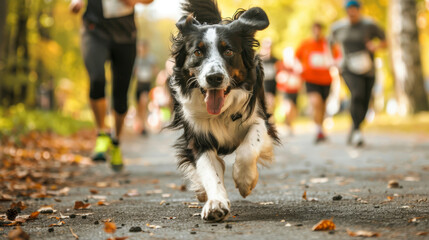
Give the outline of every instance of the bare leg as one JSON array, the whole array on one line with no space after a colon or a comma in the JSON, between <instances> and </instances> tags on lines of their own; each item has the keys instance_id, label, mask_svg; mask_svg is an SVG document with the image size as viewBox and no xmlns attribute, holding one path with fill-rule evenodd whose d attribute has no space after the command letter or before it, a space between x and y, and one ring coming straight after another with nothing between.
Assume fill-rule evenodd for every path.
<instances>
[{"instance_id":1,"label":"bare leg","mask_svg":"<svg viewBox=\"0 0 429 240\"><path fill-rule=\"evenodd\" d=\"M137 116L139 123L139 124L141 127L140 131L142 131L145 129L146 129L147 114L148 108L147 110L148 104L148 93L144 92L145 93L140 94L137 109Z\"/></svg>"},{"instance_id":2,"label":"bare leg","mask_svg":"<svg viewBox=\"0 0 429 240\"><path fill-rule=\"evenodd\" d=\"M297 110L296 106L291 100L287 100L286 102L287 106L286 117L286 124L292 131L292 126L295 119L297 115Z\"/></svg>"},{"instance_id":3,"label":"bare leg","mask_svg":"<svg viewBox=\"0 0 429 240\"><path fill-rule=\"evenodd\" d=\"M325 114L325 110L326 106L325 102L320 95L321 94L315 93L309 93L309 99L312 106L313 112L313 117L314 121L317 126L322 127Z\"/></svg>"},{"instance_id":4,"label":"bare leg","mask_svg":"<svg viewBox=\"0 0 429 240\"><path fill-rule=\"evenodd\" d=\"M215 152L210 151L202 154L198 160L196 166L196 171L207 194L207 201L202 210L201 216L203 220L212 221L221 221L228 217L230 210L230 202L228 198L226 190L224 186L224 172L225 168L223 160L218 157Z\"/></svg>"},{"instance_id":5,"label":"bare leg","mask_svg":"<svg viewBox=\"0 0 429 240\"><path fill-rule=\"evenodd\" d=\"M105 123L105 118L107 106L105 97L101 99L94 100L92 99L90 100L90 104L93 112L96 124L97 131L99 132L103 132L106 130Z\"/></svg>"}]
</instances>

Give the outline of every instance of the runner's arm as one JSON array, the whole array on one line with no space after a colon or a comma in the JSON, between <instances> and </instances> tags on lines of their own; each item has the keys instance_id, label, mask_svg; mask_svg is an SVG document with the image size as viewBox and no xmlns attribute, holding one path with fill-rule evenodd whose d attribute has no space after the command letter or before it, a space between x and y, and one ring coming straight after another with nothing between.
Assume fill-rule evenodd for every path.
<instances>
[{"instance_id":1,"label":"runner's arm","mask_svg":"<svg viewBox=\"0 0 429 240\"><path fill-rule=\"evenodd\" d=\"M83 8L84 2L83 4L83 0L72 0L69 6L70 11L75 14L79 13L79 11Z\"/></svg>"}]
</instances>

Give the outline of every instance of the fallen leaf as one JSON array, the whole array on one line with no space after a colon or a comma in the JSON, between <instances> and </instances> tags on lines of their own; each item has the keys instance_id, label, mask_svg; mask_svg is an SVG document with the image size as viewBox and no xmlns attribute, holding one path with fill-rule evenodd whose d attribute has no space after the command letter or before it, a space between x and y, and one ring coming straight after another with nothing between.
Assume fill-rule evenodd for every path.
<instances>
[{"instance_id":1,"label":"fallen leaf","mask_svg":"<svg viewBox=\"0 0 429 240\"><path fill-rule=\"evenodd\" d=\"M97 202L97 205L100 206L106 206L110 204L105 201L101 200Z\"/></svg>"},{"instance_id":2,"label":"fallen leaf","mask_svg":"<svg viewBox=\"0 0 429 240\"><path fill-rule=\"evenodd\" d=\"M89 190L91 194L98 194L99 192L99 191L95 189L91 189Z\"/></svg>"},{"instance_id":3,"label":"fallen leaf","mask_svg":"<svg viewBox=\"0 0 429 240\"><path fill-rule=\"evenodd\" d=\"M125 240L129 238L130 237L115 237L111 238L106 239L108 240Z\"/></svg>"},{"instance_id":4,"label":"fallen leaf","mask_svg":"<svg viewBox=\"0 0 429 240\"><path fill-rule=\"evenodd\" d=\"M21 201L20 201L16 203L14 202L13 201L10 207L11 208L18 208L22 210L24 210L28 207Z\"/></svg>"},{"instance_id":5,"label":"fallen leaf","mask_svg":"<svg viewBox=\"0 0 429 240\"><path fill-rule=\"evenodd\" d=\"M161 194L163 192L162 189L157 189L153 190L150 190L146 191L146 195L159 194Z\"/></svg>"},{"instance_id":6,"label":"fallen leaf","mask_svg":"<svg viewBox=\"0 0 429 240\"><path fill-rule=\"evenodd\" d=\"M419 232L415 234L418 236L428 236L429 234L429 232Z\"/></svg>"},{"instance_id":7,"label":"fallen leaf","mask_svg":"<svg viewBox=\"0 0 429 240\"><path fill-rule=\"evenodd\" d=\"M323 178L314 178L310 179L310 182L313 183L317 184L320 183L324 183L328 182L329 179L325 177Z\"/></svg>"},{"instance_id":8,"label":"fallen leaf","mask_svg":"<svg viewBox=\"0 0 429 240\"><path fill-rule=\"evenodd\" d=\"M115 233L116 229L116 227L115 223L111 222L105 222L104 225L104 231L107 233L111 233L111 234Z\"/></svg>"},{"instance_id":9,"label":"fallen leaf","mask_svg":"<svg viewBox=\"0 0 429 240\"><path fill-rule=\"evenodd\" d=\"M386 187L391 188L400 188L399 182L398 182L395 180L391 180L388 182L388 186Z\"/></svg>"},{"instance_id":10,"label":"fallen leaf","mask_svg":"<svg viewBox=\"0 0 429 240\"><path fill-rule=\"evenodd\" d=\"M313 226L312 230L315 231L322 231L335 230L335 226L336 227L333 221L331 220L333 219L329 220L323 219L325 220L322 220L315 225Z\"/></svg>"},{"instance_id":11,"label":"fallen leaf","mask_svg":"<svg viewBox=\"0 0 429 240\"><path fill-rule=\"evenodd\" d=\"M416 182L421 180L417 177L409 176L408 176L404 178L404 181Z\"/></svg>"},{"instance_id":12,"label":"fallen leaf","mask_svg":"<svg viewBox=\"0 0 429 240\"><path fill-rule=\"evenodd\" d=\"M103 195L91 195L87 197L90 199L103 200L107 199L107 196Z\"/></svg>"},{"instance_id":13,"label":"fallen leaf","mask_svg":"<svg viewBox=\"0 0 429 240\"><path fill-rule=\"evenodd\" d=\"M153 229L158 229L162 228L162 226L156 225L152 225L148 223L147 222L146 226Z\"/></svg>"},{"instance_id":14,"label":"fallen leaf","mask_svg":"<svg viewBox=\"0 0 429 240\"><path fill-rule=\"evenodd\" d=\"M51 205L45 205L47 206L43 206L38 209L38 213L39 212L43 214L45 214L54 213L58 211L52 208L54 207Z\"/></svg>"},{"instance_id":15,"label":"fallen leaf","mask_svg":"<svg viewBox=\"0 0 429 240\"><path fill-rule=\"evenodd\" d=\"M381 235L378 233L369 231L361 230L354 232L350 230L347 229L347 234L348 232L349 236L356 237L378 237Z\"/></svg>"},{"instance_id":16,"label":"fallen leaf","mask_svg":"<svg viewBox=\"0 0 429 240\"><path fill-rule=\"evenodd\" d=\"M187 190L186 185L183 184L179 186L173 183L169 184L166 186L168 187L175 190L185 191Z\"/></svg>"},{"instance_id":17,"label":"fallen leaf","mask_svg":"<svg viewBox=\"0 0 429 240\"><path fill-rule=\"evenodd\" d=\"M171 196L171 194L167 193L160 195L164 198L170 198Z\"/></svg>"},{"instance_id":18,"label":"fallen leaf","mask_svg":"<svg viewBox=\"0 0 429 240\"><path fill-rule=\"evenodd\" d=\"M166 203L165 199L164 201L163 199L162 202L161 200L159 204L162 205Z\"/></svg>"},{"instance_id":19,"label":"fallen leaf","mask_svg":"<svg viewBox=\"0 0 429 240\"><path fill-rule=\"evenodd\" d=\"M0 201L12 201L13 199L13 197L11 195L7 194L0 194Z\"/></svg>"},{"instance_id":20,"label":"fallen leaf","mask_svg":"<svg viewBox=\"0 0 429 240\"><path fill-rule=\"evenodd\" d=\"M8 235L9 239L10 240L29 240L30 238L31 237L20 228L22 227L17 226L16 229L10 231Z\"/></svg>"},{"instance_id":21,"label":"fallen leaf","mask_svg":"<svg viewBox=\"0 0 429 240\"><path fill-rule=\"evenodd\" d=\"M75 239L79 239L79 236L75 233L74 232L70 226L69 228L72 234L75 238Z\"/></svg>"},{"instance_id":22,"label":"fallen leaf","mask_svg":"<svg viewBox=\"0 0 429 240\"><path fill-rule=\"evenodd\" d=\"M28 218L30 220L36 219L39 215L41 213L38 211L31 213Z\"/></svg>"},{"instance_id":23,"label":"fallen leaf","mask_svg":"<svg viewBox=\"0 0 429 240\"><path fill-rule=\"evenodd\" d=\"M65 222L63 221L59 221L58 223L50 224L49 227L57 226L61 226L65 224Z\"/></svg>"},{"instance_id":24,"label":"fallen leaf","mask_svg":"<svg viewBox=\"0 0 429 240\"><path fill-rule=\"evenodd\" d=\"M390 201L394 199L394 197L392 196L387 196L387 199Z\"/></svg>"},{"instance_id":25,"label":"fallen leaf","mask_svg":"<svg viewBox=\"0 0 429 240\"><path fill-rule=\"evenodd\" d=\"M130 190L126 193L122 196L128 197L131 197L140 196L140 194L137 189L132 189Z\"/></svg>"},{"instance_id":26,"label":"fallen leaf","mask_svg":"<svg viewBox=\"0 0 429 240\"><path fill-rule=\"evenodd\" d=\"M302 197L306 202L307 200L307 194L305 190L302 196Z\"/></svg>"},{"instance_id":27,"label":"fallen leaf","mask_svg":"<svg viewBox=\"0 0 429 240\"><path fill-rule=\"evenodd\" d=\"M90 203L86 203L86 204L81 201L76 201L74 207L75 210L83 209L87 209L90 208L91 204Z\"/></svg>"}]
</instances>

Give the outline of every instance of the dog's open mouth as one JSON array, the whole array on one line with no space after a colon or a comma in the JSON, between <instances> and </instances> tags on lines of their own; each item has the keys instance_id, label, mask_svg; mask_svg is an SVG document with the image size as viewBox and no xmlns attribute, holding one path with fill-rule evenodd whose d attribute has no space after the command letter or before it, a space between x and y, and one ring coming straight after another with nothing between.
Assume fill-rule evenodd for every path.
<instances>
[{"instance_id":1,"label":"dog's open mouth","mask_svg":"<svg viewBox=\"0 0 429 240\"><path fill-rule=\"evenodd\" d=\"M206 89L200 88L201 92L203 93L205 97L204 100L206 104L207 111L209 114L216 115L220 114L226 97L229 93L231 91L231 87L227 87L226 89Z\"/></svg>"}]
</instances>

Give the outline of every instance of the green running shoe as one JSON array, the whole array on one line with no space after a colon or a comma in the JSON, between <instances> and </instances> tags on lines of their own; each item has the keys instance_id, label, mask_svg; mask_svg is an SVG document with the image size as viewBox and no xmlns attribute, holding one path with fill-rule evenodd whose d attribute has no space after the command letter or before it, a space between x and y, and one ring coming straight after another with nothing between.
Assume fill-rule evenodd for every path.
<instances>
[{"instance_id":1,"label":"green running shoe","mask_svg":"<svg viewBox=\"0 0 429 240\"><path fill-rule=\"evenodd\" d=\"M92 156L92 160L94 161L98 161L105 162L106 160L106 154L111 144L111 137L105 134L99 134L99 136L97 137L95 146L94 151Z\"/></svg>"},{"instance_id":2,"label":"green running shoe","mask_svg":"<svg viewBox=\"0 0 429 240\"><path fill-rule=\"evenodd\" d=\"M121 150L119 146L119 145L112 144L111 146L110 155L111 153L110 164L111 166L113 171L118 172L120 172L123 168L123 160Z\"/></svg>"}]
</instances>

